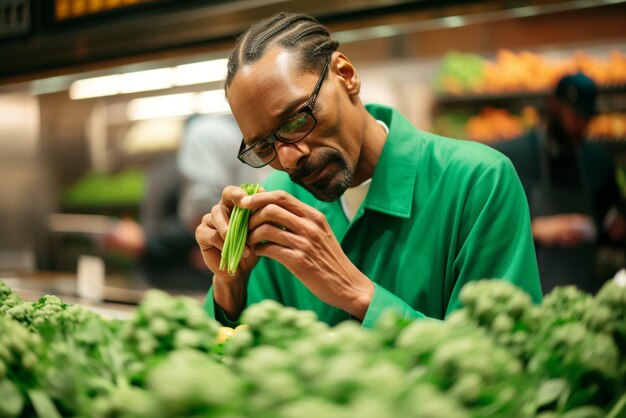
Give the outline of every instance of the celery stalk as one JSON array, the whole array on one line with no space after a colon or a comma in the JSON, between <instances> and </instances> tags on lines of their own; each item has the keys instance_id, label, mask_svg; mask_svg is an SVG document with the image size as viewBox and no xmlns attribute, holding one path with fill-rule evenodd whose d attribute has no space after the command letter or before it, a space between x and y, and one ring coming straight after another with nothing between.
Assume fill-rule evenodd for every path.
<instances>
[{"instance_id":1,"label":"celery stalk","mask_svg":"<svg viewBox=\"0 0 626 418\"><path fill-rule=\"evenodd\" d=\"M248 223L250 214L250 210L235 206L232 211L221 256L220 265L220 269L227 272L231 276L235 274L240 261L242 257L248 232ZM240 186L250 195L255 194L261 185L254 183L245 183Z\"/></svg>"}]
</instances>

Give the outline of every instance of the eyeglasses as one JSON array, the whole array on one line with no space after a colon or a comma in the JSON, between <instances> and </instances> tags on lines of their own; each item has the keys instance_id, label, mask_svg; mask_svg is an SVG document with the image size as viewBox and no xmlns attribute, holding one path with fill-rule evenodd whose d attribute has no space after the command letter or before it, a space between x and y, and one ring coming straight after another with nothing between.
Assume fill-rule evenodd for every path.
<instances>
[{"instance_id":1,"label":"eyeglasses","mask_svg":"<svg viewBox=\"0 0 626 418\"><path fill-rule=\"evenodd\" d=\"M293 144L302 140L315 128L317 121L313 113L315 102L328 70L330 60L330 56L325 63L320 76L316 84L312 93L304 106L297 111L288 121L277 129L267 137L259 140L247 148L243 139L237 156L240 161L255 168L260 168L272 162L276 157L275 141Z\"/></svg>"}]
</instances>

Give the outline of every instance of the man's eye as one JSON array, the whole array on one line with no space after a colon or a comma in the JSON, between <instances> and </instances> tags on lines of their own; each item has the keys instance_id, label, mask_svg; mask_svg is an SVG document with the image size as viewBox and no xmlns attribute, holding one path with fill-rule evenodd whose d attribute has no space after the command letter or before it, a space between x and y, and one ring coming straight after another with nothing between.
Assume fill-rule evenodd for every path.
<instances>
[{"instance_id":1,"label":"man's eye","mask_svg":"<svg viewBox=\"0 0 626 418\"><path fill-rule=\"evenodd\" d=\"M266 142L262 142L254 147L254 151L257 155L261 157L269 155L274 152L273 151L273 147L270 143Z\"/></svg>"},{"instance_id":2,"label":"man's eye","mask_svg":"<svg viewBox=\"0 0 626 418\"><path fill-rule=\"evenodd\" d=\"M290 135L299 131L303 129L307 126L308 122L308 115L303 114L295 117L291 120L281 129L280 134L283 135Z\"/></svg>"}]
</instances>

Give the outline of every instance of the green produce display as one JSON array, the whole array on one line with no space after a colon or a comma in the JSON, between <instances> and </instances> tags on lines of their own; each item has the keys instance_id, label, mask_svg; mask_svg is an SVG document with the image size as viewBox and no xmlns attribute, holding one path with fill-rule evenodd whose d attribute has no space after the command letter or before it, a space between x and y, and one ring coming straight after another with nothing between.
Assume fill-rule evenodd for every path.
<instances>
[{"instance_id":1,"label":"green produce display","mask_svg":"<svg viewBox=\"0 0 626 418\"><path fill-rule=\"evenodd\" d=\"M64 206L69 207L89 207L103 205L107 206L124 205L133 205L139 203L143 195L145 186L145 173L140 170L128 170L115 174L108 174L95 172L88 174L65 191L62 200Z\"/></svg>"},{"instance_id":2,"label":"green produce display","mask_svg":"<svg viewBox=\"0 0 626 418\"><path fill-rule=\"evenodd\" d=\"M454 52L450 52L443 57L440 68L435 81L435 90L441 94L445 93L450 94L461 94L474 91L481 86L484 81L484 77L485 59L478 55L469 53Z\"/></svg>"},{"instance_id":3,"label":"green produce display","mask_svg":"<svg viewBox=\"0 0 626 418\"><path fill-rule=\"evenodd\" d=\"M312 312L296 310L268 300L249 307L243 313L241 326L219 339L224 327L206 316L196 300L173 296L157 290L150 291L129 320L108 320L80 306L64 304L57 296L46 296L33 303L25 301L0 281L0 417L163 418L167 417L280 418L416 417L431 418L468 417L613 418L626 417L626 288L609 281L595 297L571 287L556 288L540 305L533 305L526 293L503 281L484 280L466 284L460 296L464 306L444 321L403 319L389 312L372 330L362 329L355 320L330 327L318 321Z\"/></svg>"}]
</instances>

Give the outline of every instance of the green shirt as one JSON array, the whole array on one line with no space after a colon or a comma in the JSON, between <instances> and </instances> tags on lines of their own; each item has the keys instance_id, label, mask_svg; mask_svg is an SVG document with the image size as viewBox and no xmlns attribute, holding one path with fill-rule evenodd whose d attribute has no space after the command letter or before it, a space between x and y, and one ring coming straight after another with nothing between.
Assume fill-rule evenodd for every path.
<instances>
[{"instance_id":1,"label":"green shirt","mask_svg":"<svg viewBox=\"0 0 626 418\"><path fill-rule=\"evenodd\" d=\"M389 126L389 133L373 176L368 194L351 223L346 217L339 201L327 203L317 200L308 191L292 182L285 172L273 172L266 181L265 188L269 190L282 189L323 213L347 256L375 285L375 293L362 324L371 328L385 310L392 309L408 318L442 318L460 306L459 293L463 285L469 281L485 278L499 278L515 284L528 292L535 302L541 301L541 291L530 225L528 207L522 186L509 159L489 147L473 142L449 139L417 130L395 109L377 105L367 105L369 113ZM274 299L285 305L316 312L320 320L332 325L351 318L350 314L321 301L281 264L269 258L261 258L249 277L247 305L266 299ZM205 304L206 311L223 324L234 325L213 301L213 293L210 289Z\"/></svg>"}]
</instances>

